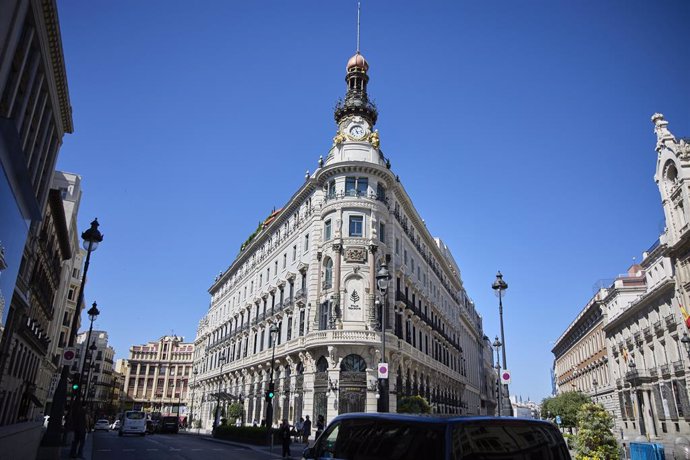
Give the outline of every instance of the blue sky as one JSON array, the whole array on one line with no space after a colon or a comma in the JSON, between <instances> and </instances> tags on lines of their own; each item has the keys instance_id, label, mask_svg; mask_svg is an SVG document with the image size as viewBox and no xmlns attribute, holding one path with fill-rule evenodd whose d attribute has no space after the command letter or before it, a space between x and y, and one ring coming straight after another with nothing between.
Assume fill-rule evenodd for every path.
<instances>
[{"instance_id":1,"label":"blue sky","mask_svg":"<svg viewBox=\"0 0 690 460\"><path fill-rule=\"evenodd\" d=\"M433 235L444 238L460 266L465 286L484 318L485 333L492 337L499 332L497 300L490 286L500 268L510 286L504 302L508 363L513 375L511 393L540 399L549 393L553 342L592 296L595 282L621 274L663 231L663 215L654 179L656 156L651 114L662 111L676 136L690 136L690 58L690 2L684 1L527 1L447 2L363 1L361 48L370 64L370 94L378 104L381 146ZM59 9L75 132L65 137L57 168L82 175L84 192L79 220L82 232L98 216L105 238L92 260L86 292L87 305L96 300L102 313L94 326L108 330L117 358L126 358L130 345L148 342L173 331L191 341L210 300L207 292L216 274L230 266L241 244L273 207L281 207L330 147L335 130L332 108L345 91L345 63L355 50L356 1L208 1L123 1L115 2L61 1Z\"/></svg>"}]
</instances>

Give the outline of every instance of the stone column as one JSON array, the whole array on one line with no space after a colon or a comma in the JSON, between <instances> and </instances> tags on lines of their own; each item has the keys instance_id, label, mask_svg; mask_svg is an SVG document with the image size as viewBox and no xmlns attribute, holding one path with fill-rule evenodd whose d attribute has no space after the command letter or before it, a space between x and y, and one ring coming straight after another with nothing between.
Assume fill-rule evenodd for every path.
<instances>
[{"instance_id":1,"label":"stone column","mask_svg":"<svg viewBox=\"0 0 690 460\"><path fill-rule=\"evenodd\" d=\"M376 315L375 302L377 293L376 272L376 254L378 247L372 243L369 247L369 272L370 278L369 282L370 286L368 309L369 312L368 317L368 328L374 330L376 323Z\"/></svg>"},{"instance_id":2,"label":"stone column","mask_svg":"<svg viewBox=\"0 0 690 460\"><path fill-rule=\"evenodd\" d=\"M342 243L333 243L333 257L334 261L333 278L334 293L333 296L333 304L331 312L331 322L333 326L331 328L335 328L337 323L342 328L342 320L340 317L341 313L342 315L340 302L341 270L341 263ZM335 315L337 311L339 314Z\"/></svg>"}]
</instances>

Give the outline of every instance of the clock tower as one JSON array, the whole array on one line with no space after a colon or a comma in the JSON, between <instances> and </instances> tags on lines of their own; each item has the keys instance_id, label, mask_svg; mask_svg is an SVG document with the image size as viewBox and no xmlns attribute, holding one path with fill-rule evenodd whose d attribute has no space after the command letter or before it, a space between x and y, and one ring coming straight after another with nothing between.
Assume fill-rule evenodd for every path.
<instances>
[{"instance_id":1,"label":"clock tower","mask_svg":"<svg viewBox=\"0 0 690 460\"><path fill-rule=\"evenodd\" d=\"M340 99L335 107L334 116L338 129L333 141L333 148L327 162L347 160L381 162L379 147L380 141L378 133L374 128L378 115L375 104L369 99L367 91L369 63L358 50L347 62L345 80L347 84L347 92L344 99Z\"/></svg>"}]
</instances>

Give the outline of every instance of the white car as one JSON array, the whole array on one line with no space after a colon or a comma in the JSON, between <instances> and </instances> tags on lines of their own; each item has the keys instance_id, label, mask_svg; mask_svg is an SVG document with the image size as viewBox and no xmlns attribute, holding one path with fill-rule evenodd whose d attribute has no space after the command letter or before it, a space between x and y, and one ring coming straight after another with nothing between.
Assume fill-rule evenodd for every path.
<instances>
[{"instance_id":1,"label":"white car","mask_svg":"<svg viewBox=\"0 0 690 460\"><path fill-rule=\"evenodd\" d=\"M121 422L119 419L117 420L115 420L111 425L111 429L113 430L117 430L120 428Z\"/></svg>"},{"instance_id":2,"label":"white car","mask_svg":"<svg viewBox=\"0 0 690 460\"><path fill-rule=\"evenodd\" d=\"M94 431L102 430L107 431L111 430L110 429L110 422L106 419L100 419L95 423L94 427Z\"/></svg>"}]
</instances>

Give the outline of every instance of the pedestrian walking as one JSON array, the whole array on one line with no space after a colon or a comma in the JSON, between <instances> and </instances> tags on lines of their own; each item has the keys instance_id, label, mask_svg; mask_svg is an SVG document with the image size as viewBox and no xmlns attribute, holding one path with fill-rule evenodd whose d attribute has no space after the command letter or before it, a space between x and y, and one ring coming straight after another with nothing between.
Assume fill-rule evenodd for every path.
<instances>
[{"instance_id":1,"label":"pedestrian walking","mask_svg":"<svg viewBox=\"0 0 690 460\"><path fill-rule=\"evenodd\" d=\"M282 457L287 458L291 456L290 450L291 434L290 424L289 426L287 419L283 419L282 424L279 429L279 437L282 441Z\"/></svg>"},{"instance_id":2,"label":"pedestrian walking","mask_svg":"<svg viewBox=\"0 0 690 460\"><path fill-rule=\"evenodd\" d=\"M312 423L309 417L309 415L306 415L306 419L303 423L302 432L302 437L303 437L302 441L306 444L308 444L311 433Z\"/></svg>"},{"instance_id":3,"label":"pedestrian walking","mask_svg":"<svg viewBox=\"0 0 690 460\"><path fill-rule=\"evenodd\" d=\"M301 417L295 424L295 429L294 434L295 432L295 437L294 442L299 442L303 436L303 432L304 418Z\"/></svg>"},{"instance_id":4,"label":"pedestrian walking","mask_svg":"<svg viewBox=\"0 0 690 460\"><path fill-rule=\"evenodd\" d=\"M315 437L318 438L325 428L325 420L323 415L319 415L318 417L316 426L317 428Z\"/></svg>"},{"instance_id":5,"label":"pedestrian walking","mask_svg":"<svg viewBox=\"0 0 690 460\"><path fill-rule=\"evenodd\" d=\"M71 446L70 454L70 458L83 458L83 451L87 428L87 420L85 410L79 401L75 401L71 412L72 426L74 433L74 439Z\"/></svg>"}]
</instances>

